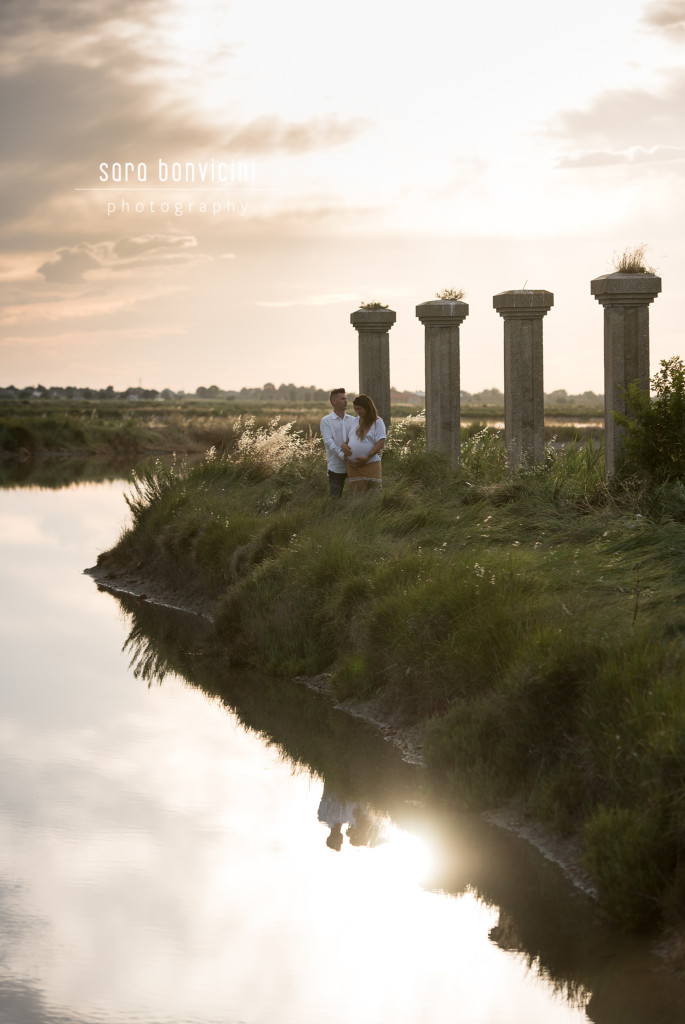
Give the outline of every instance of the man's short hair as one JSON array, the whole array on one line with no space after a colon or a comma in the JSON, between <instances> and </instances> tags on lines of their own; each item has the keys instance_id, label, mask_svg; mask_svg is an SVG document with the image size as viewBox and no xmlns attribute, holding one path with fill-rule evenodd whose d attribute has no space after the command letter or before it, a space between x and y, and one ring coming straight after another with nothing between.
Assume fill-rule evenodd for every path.
<instances>
[{"instance_id":1,"label":"man's short hair","mask_svg":"<svg viewBox=\"0 0 685 1024\"><path fill-rule=\"evenodd\" d=\"M335 395L341 394L345 394L346 390L345 388L336 388L331 391L329 398L331 404Z\"/></svg>"}]
</instances>

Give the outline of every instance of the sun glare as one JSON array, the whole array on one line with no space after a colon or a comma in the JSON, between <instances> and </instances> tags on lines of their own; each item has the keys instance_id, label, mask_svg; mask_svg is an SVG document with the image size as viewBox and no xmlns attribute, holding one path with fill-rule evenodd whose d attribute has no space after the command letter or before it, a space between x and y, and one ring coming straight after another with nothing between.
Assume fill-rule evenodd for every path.
<instances>
[{"instance_id":1,"label":"sun glare","mask_svg":"<svg viewBox=\"0 0 685 1024\"><path fill-rule=\"evenodd\" d=\"M384 873L389 881L405 885L422 885L428 881L435 862L433 854L428 844L421 838L394 826L388 826L386 830L387 842L377 850L376 856L382 864Z\"/></svg>"}]
</instances>

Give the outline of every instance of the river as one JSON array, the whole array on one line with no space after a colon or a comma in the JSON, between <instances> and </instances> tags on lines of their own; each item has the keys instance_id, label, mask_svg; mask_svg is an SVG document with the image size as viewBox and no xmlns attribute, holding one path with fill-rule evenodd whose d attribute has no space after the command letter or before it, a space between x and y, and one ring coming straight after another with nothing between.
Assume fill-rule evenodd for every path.
<instances>
[{"instance_id":1,"label":"river","mask_svg":"<svg viewBox=\"0 0 685 1024\"><path fill-rule=\"evenodd\" d=\"M419 768L407 764L365 724L349 718L303 686L234 671L209 643L201 620L102 591L82 570L114 542L125 520L124 480L43 489L26 485L0 489L1 650L0 717L0 1023L7 1024L394 1024L425 1021L435 1024L674 1024L685 1019L685 985L667 972L644 940L618 934L554 866L526 843L472 815L448 814L430 806Z\"/></svg>"}]
</instances>

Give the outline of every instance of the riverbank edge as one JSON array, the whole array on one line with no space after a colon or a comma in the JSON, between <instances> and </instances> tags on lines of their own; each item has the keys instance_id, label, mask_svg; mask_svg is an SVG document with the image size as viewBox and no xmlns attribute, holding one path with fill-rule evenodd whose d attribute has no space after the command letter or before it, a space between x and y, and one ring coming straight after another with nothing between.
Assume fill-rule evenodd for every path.
<instances>
[{"instance_id":1,"label":"riverbank edge","mask_svg":"<svg viewBox=\"0 0 685 1024\"><path fill-rule=\"evenodd\" d=\"M504 806L483 812L481 816L492 825L515 835L536 848L545 858L558 866L572 885L591 900L597 901L598 893L589 874L582 865L582 843L578 837L560 837L531 816L516 801ZM335 708L374 727L385 740L397 748L406 762L419 766L424 765L420 727L399 727L375 699L363 701L358 699L337 700L330 684L332 670L312 676L297 676L292 680L328 698ZM213 602L189 599L187 595L166 586L133 566L114 572L109 568L96 565L82 570L101 588L115 593L123 593L154 604L201 617L213 623L216 606Z\"/></svg>"}]
</instances>

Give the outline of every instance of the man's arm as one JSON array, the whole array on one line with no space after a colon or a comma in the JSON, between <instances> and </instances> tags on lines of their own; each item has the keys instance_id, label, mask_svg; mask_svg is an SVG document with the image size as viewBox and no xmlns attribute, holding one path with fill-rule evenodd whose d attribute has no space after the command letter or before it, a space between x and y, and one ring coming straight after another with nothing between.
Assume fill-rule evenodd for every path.
<instances>
[{"instance_id":1,"label":"man's arm","mask_svg":"<svg viewBox=\"0 0 685 1024\"><path fill-rule=\"evenodd\" d=\"M320 428L325 447L328 452L333 452L342 460L344 460L344 454L333 436L331 424L326 416L321 420Z\"/></svg>"},{"instance_id":2,"label":"man's arm","mask_svg":"<svg viewBox=\"0 0 685 1024\"><path fill-rule=\"evenodd\" d=\"M342 448L346 461L351 454L351 449L349 443L350 430L358 424L356 418L351 417L346 413L343 422L343 433L347 440L343 443Z\"/></svg>"}]
</instances>

